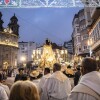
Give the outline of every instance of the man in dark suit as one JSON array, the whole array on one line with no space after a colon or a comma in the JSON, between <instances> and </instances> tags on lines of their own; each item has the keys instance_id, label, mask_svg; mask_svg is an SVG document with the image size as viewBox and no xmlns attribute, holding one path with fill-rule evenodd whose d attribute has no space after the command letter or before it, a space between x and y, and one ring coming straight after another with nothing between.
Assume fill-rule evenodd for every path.
<instances>
[{"instance_id":1,"label":"man in dark suit","mask_svg":"<svg viewBox=\"0 0 100 100\"><path fill-rule=\"evenodd\" d=\"M20 68L18 69L19 73L19 74L16 75L14 83L15 82L19 80L22 80L22 78L24 74L24 68Z\"/></svg>"},{"instance_id":2,"label":"man in dark suit","mask_svg":"<svg viewBox=\"0 0 100 100\"><path fill-rule=\"evenodd\" d=\"M77 70L74 76L74 85L75 87L78 83L79 79L81 75L80 69L80 65L79 67L78 65Z\"/></svg>"}]
</instances>

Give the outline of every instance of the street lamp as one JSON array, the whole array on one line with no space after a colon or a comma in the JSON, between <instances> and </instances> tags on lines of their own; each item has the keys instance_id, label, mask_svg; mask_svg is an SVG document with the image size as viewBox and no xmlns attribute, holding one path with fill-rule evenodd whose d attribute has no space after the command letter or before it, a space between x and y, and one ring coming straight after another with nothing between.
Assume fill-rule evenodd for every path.
<instances>
[{"instance_id":1,"label":"street lamp","mask_svg":"<svg viewBox=\"0 0 100 100\"><path fill-rule=\"evenodd\" d=\"M65 62L66 62L68 58L67 54L68 56L68 51L66 49L65 51Z\"/></svg>"},{"instance_id":2,"label":"street lamp","mask_svg":"<svg viewBox=\"0 0 100 100\"><path fill-rule=\"evenodd\" d=\"M91 38L89 38L88 40L89 52L91 58L92 53L91 46L93 42Z\"/></svg>"},{"instance_id":3,"label":"street lamp","mask_svg":"<svg viewBox=\"0 0 100 100\"><path fill-rule=\"evenodd\" d=\"M23 56L21 58L22 63L23 62L27 59Z\"/></svg>"},{"instance_id":4,"label":"street lamp","mask_svg":"<svg viewBox=\"0 0 100 100\"><path fill-rule=\"evenodd\" d=\"M22 63L23 65L26 60L26 57L23 56L19 59L23 62Z\"/></svg>"}]
</instances>

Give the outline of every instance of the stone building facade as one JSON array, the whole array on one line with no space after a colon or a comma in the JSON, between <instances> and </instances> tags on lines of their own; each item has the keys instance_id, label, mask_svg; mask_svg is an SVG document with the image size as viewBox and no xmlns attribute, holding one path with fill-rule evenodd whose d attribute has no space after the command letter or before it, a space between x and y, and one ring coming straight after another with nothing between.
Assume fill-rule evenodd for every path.
<instances>
[{"instance_id":1,"label":"stone building facade","mask_svg":"<svg viewBox=\"0 0 100 100\"><path fill-rule=\"evenodd\" d=\"M74 53L75 55L79 55L81 51L81 36L79 30L79 21L78 14L75 14L72 24L73 26L73 30L72 37L73 41Z\"/></svg>"},{"instance_id":2,"label":"stone building facade","mask_svg":"<svg viewBox=\"0 0 100 100\"><path fill-rule=\"evenodd\" d=\"M98 60L100 60L100 7L93 7L95 8L90 8L91 16L92 20L92 24L90 25L89 32L89 37L90 47L94 57Z\"/></svg>"},{"instance_id":3,"label":"stone building facade","mask_svg":"<svg viewBox=\"0 0 100 100\"><path fill-rule=\"evenodd\" d=\"M24 41L18 43L19 47L18 54L18 64L25 63L30 62L28 61L33 61L33 57L32 54L33 56L33 51L36 50L36 45L37 47L36 43L31 41L32 42L22 42Z\"/></svg>"},{"instance_id":4,"label":"stone building facade","mask_svg":"<svg viewBox=\"0 0 100 100\"><path fill-rule=\"evenodd\" d=\"M73 31L72 36L74 43L73 41L74 45L74 54L76 55L86 57L84 56L89 56L89 49L88 42L89 36L88 31L88 27L91 23L90 10L88 10L88 6L87 8L85 8L81 10L76 14L75 15L72 23L73 27Z\"/></svg>"},{"instance_id":5,"label":"stone building facade","mask_svg":"<svg viewBox=\"0 0 100 100\"><path fill-rule=\"evenodd\" d=\"M15 67L16 65L17 67L17 60L18 46L18 41L19 33L18 35L19 31L19 25L17 24L18 20L16 16L15 17L15 13L14 16L10 19L10 23L9 23L7 28L3 28L3 25L2 14L0 11L0 67L3 67L5 69L9 66Z\"/></svg>"}]
</instances>

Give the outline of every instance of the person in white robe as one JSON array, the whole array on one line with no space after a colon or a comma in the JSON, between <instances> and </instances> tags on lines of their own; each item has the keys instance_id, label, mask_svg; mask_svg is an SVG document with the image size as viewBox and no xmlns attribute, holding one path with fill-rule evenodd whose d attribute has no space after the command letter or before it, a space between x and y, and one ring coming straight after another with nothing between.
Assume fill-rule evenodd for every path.
<instances>
[{"instance_id":1,"label":"person in white robe","mask_svg":"<svg viewBox=\"0 0 100 100\"><path fill-rule=\"evenodd\" d=\"M97 67L96 61L94 59L90 58L85 58L84 60L83 58L82 65L82 70L81 68L82 74L84 76L82 76L78 85L74 87L72 91L71 90L71 94L68 99L69 100L100 100L100 72L96 71Z\"/></svg>"},{"instance_id":2,"label":"person in white robe","mask_svg":"<svg viewBox=\"0 0 100 100\"><path fill-rule=\"evenodd\" d=\"M44 75L41 79L39 83L39 88L38 86L39 90L40 95L41 95L43 91L43 87L45 83L46 80L51 76L50 69L51 68L45 68L44 71Z\"/></svg>"},{"instance_id":3,"label":"person in white robe","mask_svg":"<svg viewBox=\"0 0 100 100\"><path fill-rule=\"evenodd\" d=\"M3 87L0 86L0 100L8 100L8 96L7 96L6 92Z\"/></svg>"},{"instance_id":4,"label":"person in white robe","mask_svg":"<svg viewBox=\"0 0 100 100\"><path fill-rule=\"evenodd\" d=\"M43 88L43 92L41 98L41 100L67 100L69 93L70 95L71 89L71 85L69 79L66 77L68 76L66 76L60 71L61 69L61 65L57 63L55 63L53 67L53 72L54 72L46 81Z\"/></svg>"},{"instance_id":5,"label":"person in white robe","mask_svg":"<svg viewBox=\"0 0 100 100\"><path fill-rule=\"evenodd\" d=\"M5 92L6 92L8 97L9 97L10 93L10 90L8 86L4 84L3 84L2 80L3 82L2 78L2 74L0 74L0 86L4 88Z\"/></svg>"}]
</instances>

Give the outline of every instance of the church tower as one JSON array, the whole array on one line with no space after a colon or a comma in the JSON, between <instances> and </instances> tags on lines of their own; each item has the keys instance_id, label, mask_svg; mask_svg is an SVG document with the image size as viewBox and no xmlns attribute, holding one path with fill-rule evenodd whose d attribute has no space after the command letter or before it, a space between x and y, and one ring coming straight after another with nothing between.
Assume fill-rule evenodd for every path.
<instances>
[{"instance_id":1,"label":"church tower","mask_svg":"<svg viewBox=\"0 0 100 100\"><path fill-rule=\"evenodd\" d=\"M2 19L2 13L0 11L0 31L3 31L3 23L4 23Z\"/></svg>"},{"instance_id":2,"label":"church tower","mask_svg":"<svg viewBox=\"0 0 100 100\"><path fill-rule=\"evenodd\" d=\"M18 22L18 20L16 16L15 17L15 13L13 17L11 17L10 22L8 25L9 29L10 29L14 32L12 33L18 36L19 36L19 26L17 22Z\"/></svg>"}]
</instances>

